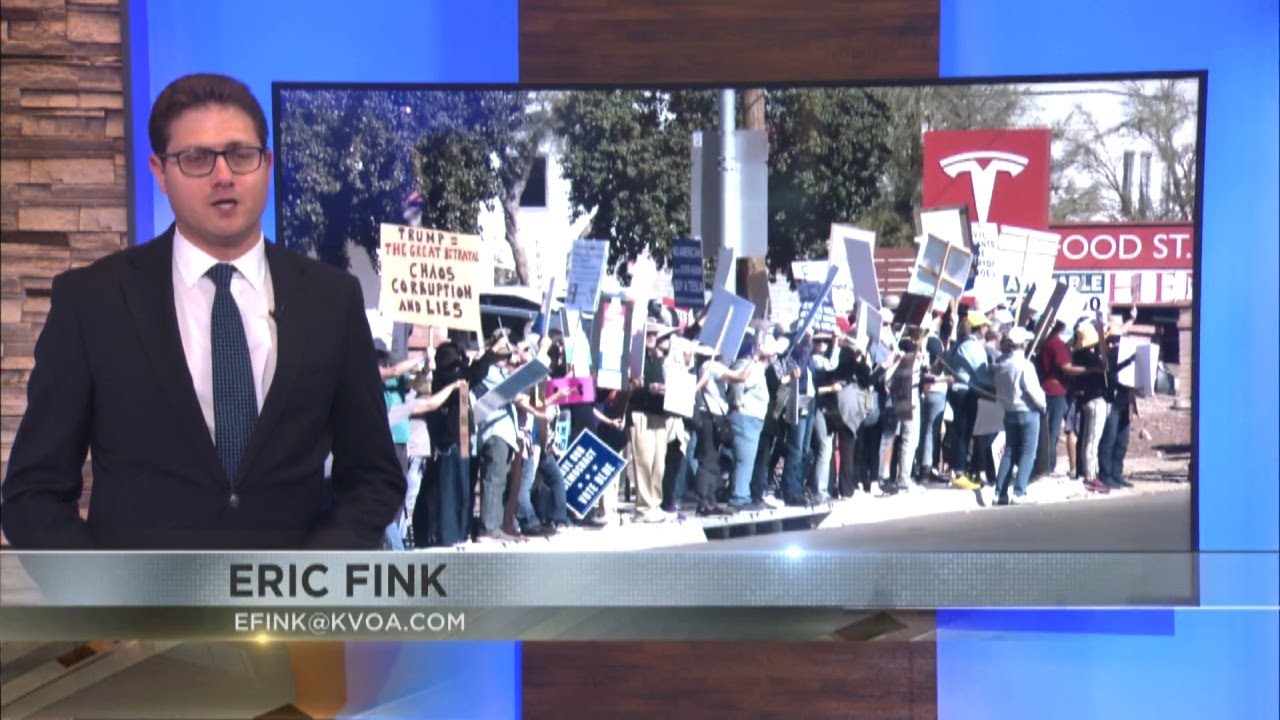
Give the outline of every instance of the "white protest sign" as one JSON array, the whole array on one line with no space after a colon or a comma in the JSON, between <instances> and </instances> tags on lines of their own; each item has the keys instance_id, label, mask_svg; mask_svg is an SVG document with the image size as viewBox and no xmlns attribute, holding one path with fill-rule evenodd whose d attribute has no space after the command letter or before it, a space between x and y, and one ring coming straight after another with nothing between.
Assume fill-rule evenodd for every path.
<instances>
[{"instance_id":1,"label":"white protest sign","mask_svg":"<svg viewBox=\"0 0 1280 720\"><path fill-rule=\"evenodd\" d=\"M665 367L664 382L665 389L664 398L664 411L687 418L693 418L695 404L697 379L694 374L672 363L667 363Z\"/></svg>"},{"instance_id":2,"label":"white protest sign","mask_svg":"<svg viewBox=\"0 0 1280 720\"><path fill-rule=\"evenodd\" d=\"M496 412L512 402L514 398L543 380L549 375L549 368L539 360L533 360L517 370L496 386L474 401L472 405L472 412L478 424L483 424Z\"/></svg>"},{"instance_id":3,"label":"white protest sign","mask_svg":"<svg viewBox=\"0 0 1280 720\"><path fill-rule=\"evenodd\" d=\"M592 313L596 308L608 254L608 242L601 240L579 239L573 241L568 267L565 306L569 310L585 313Z\"/></svg>"},{"instance_id":4,"label":"white protest sign","mask_svg":"<svg viewBox=\"0 0 1280 720\"><path fill-rule=\"evenodd\" d=\"M855 298L872 305L878 310L881 305L880 291L874 258L874 249L876 237L874 232L846 226L832 226L842 228L844 262L841 267L847 267L847 272L852 282L852 292ZM833 287L833 295L841 282L838 274L836 283ZM832 263L837 262L833 256Z\"/></svg>"},{"instance_id":5,"label":"white protest sign","mask_svg":"<svg viewBox=\"0 0 1280 720\"><path fill-rule=\"evenodd\" d=\"M630 329L629 352L629 371L632 377L642 378L646 351L646 321L649 301L653 294L653 287L657 274L656 263L645 254L638 258L632 267L632 283L627 292L633 304L631 311L632 322Z\"/></svg>"},{"instance_id":6,"label":"white protest sign","mask_svg":"<svg viewBox=\"0 0 1280 720\"><path fill-rule=\"evenodd\" d=\"M1136 348L1135 353L1136 357L1135 390L1140 397L1149 397L1154 394L1159 360L1159 346L1153 343L1147 343Z\"/></svg>"},{"instance_id":7,"label":"white protest sign","mask_svg":"<svg viewBox=\"0 0 1280 720\"><path fill-rule=\"evenodd\" d=\"M727 288L735 265L735 251L731 248L726 247L720 250L718 256L715 277L714 276L713 288Z\"/></svg>"},{"instance_id":8,"label":"white protest sign","mask_svg":"<svg viewBox=\"0 0 1280 720\"><path fill-rule=\"evenodd\" d=\"M1137 364L1135 356L1140 343L1137 339L1129 336L1122 336L1119 341L1117 356L1117 367L1124 365L1117 373L1117 382L1125 387L1134 388L1137 384ZM1130 361L1126 366L1126 361Z\"/></svg>"},{"instance_id":9,"label":"white protest sign","mask_svg":"<svg viewBox=\"0 0 1280 720\"><path fill-rule=\"evenodd\" d=\"M855 242L861 247L874 248L876 237L875 232L849 225L832 223L828 245L828 261L837 268L837 275L831 291L831 304L840 315L846 316L854 310L858 296L855 257L851 256L849 251L850 243ZM860 265L861 252L859 250L856 260ZM871 270L874 274L874 264ZM878 299L878 288L876 292Z\"/></svg>"},{"instance_id":10,"label":"white protest sign","mask_svg":"<svg viewBox=\"0 0 1280 720\"><path fill-rule=\"evenodd\" d=\"M443 231L383 223L380 227L380 263L381 289L379 307L381 314L392 321L421 325L435 325L461 330L480 331L481 325L477 287L481 274L481 238L475 235L460 235Z\"/></svg>"},{"instance_id":11,"label":"white protest sign","mask_svg":"<svg viewBox=\"0 0 1280 720\"><path fill-rule=\"evenodd\" d=\"M755 307L753 303L730 292L722 287L718 286L713 289L711 302L698 339L699 343L716 348L718 356L727 364L734 362L755 312Z\"/></svg>"},{"instance_id":12,"label":"white protest sign","mask_svg":"<svg viewBox=\"0 0 1280 720\"><path fill-rule=\"evenodd\" d=\"M963 292L971 268L971 255L968 250L954 245L930 234L921 245L908 289L909 293L934 297L938 303L958 299Z\"/></svg>"},{"instance_id":13,"label":"white protest sign","mask_svg":"<svg viewBox=\"0 0 1280 720\"><path fill-rule=\"evenodd\" d=\"M930 235L956 246L974 252L974 240L971 234L971 226L968 219L968 210L964 205L921 209L917 215L918 243Z\"/></svg>"}]
</instances>

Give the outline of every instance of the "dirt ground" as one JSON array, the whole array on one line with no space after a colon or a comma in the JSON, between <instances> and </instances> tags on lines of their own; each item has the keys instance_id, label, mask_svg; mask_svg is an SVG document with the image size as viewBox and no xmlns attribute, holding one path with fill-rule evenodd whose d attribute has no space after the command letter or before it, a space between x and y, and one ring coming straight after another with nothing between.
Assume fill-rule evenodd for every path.
<instances>
[{"instance_id":1,"label":"dirt ground","mask_svg":"<svg viewBox=\"0 0 1280 720\"><path fill-rule=\"evenodd\" d=\"M1190 459L1192 410L1185 399L1175 408L1175 397L1161 395L1148 398L1138 398L1138 415L1132 419L1129 449L1126 461L1126 472L1147 479L1188 480Z\"/></svg>"}]
</instances>

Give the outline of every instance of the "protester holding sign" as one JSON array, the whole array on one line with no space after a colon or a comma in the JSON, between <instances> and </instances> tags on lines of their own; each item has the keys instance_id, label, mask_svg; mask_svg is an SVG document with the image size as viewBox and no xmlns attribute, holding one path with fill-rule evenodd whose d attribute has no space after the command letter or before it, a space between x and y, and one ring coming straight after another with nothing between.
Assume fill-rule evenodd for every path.
<instances>
[{"instance_id":1,"label":"protester holding sign","mask_svg":"<svg viewBox=\"0 0 1280 720\"><path fill-rule=\"evenodd\" d=\"M676 330L650 322L646 329L647 347L642 377L633 377L628 426L632 457L629 467L636 485L635 511L637 519L647 522L660 522L668 518L661 506L663 502L662 490L668 441L668 419L664 409L665 377L664 364L671 347L670 337Z\"/></svg>"},{"instance_id":2,"label":"protester holding sign","mask_svg":"<svg viewBox=\"0 0 1280 720\"><path fill-rule=\"evenodd\" d=\"M951 470L955 474L953 485L961 489L973 490L981 486L969 477L969 455L978 400L982 391L990 392L992 385L987 353L984 342L988 319L981 313L969 311L961 328L967 328L967 335L952 351L948 362L952 371L949 401L953 411Z\"/></svg>"},{"instance_id":3,"label":"protester holding sign","mask_svg":"<svg viewBox=\"0 0 1280 720\"><path fill-rule=\"evenodd\" d=\"M997 505L1008 505L1010 501L1008 492L1012 469L1016 464L1017 472L1014 487L1014 503L1024 502L1038 444L1040 415L1046 408L1046 398L1033 366L1025 355L1025 347L1032 339L1032 334L1024 328L1013 327L1001 344L1002 355L995 364L995 380L998 399L1004 411L1004 423L1006 451L1000 463L996 481Z\"/></svg>"},{"instance_id":4,"label":"protester holding sign","mask_svg":"<svg viewBox=\"0 0 1280 720\"><path fill-rule=\"evenodd\" d=\"M1086 372L1076 377L1073 385L1080 411L1081 429L1079 435L1083 467L1077 467L1084 479L1085 489L1105 495L1110 489L1099 478L1098 451L1108 411L1106 398L1105 363L1099 347L1098 331L1090 321L1082 321L1076 328L1073 344L1072 364L1083 368Z\"/></svg>"},{"instance_id":5,"label":"protester holding sign","mask_svg":"<svg viewBox=\"0 0 1280 720\"><path fill-rule=\"evenodd\" d=\"M739 510L764 510L762 502L756 500L751 486L755 471L759 447L769 406L769 392L767 376L770 361L778 353L778 341L771 336L764 336L758 343L750 339L747 344L752 353L735 363L734 370L745 374L743 381L733 387L732 411L729 416L734 436L733 444L734 466L729 503Z\"/></svg>"},{"instance_id":6,"label":"protester holding sign","mask_svg":"<svg viewBox=\"0 0 1280 720\"><path fill-rule=\"evenodd\" d=\"M696 352L696 369L699 380L697 387L697 408L695 415L699 467L696 475L697 512L698 516L709 516L731 514L732 510L718 504L716 500L716 489L719 483L721 451L733 443L733 431L728 418L729 407L726 395L725 378L731 371L714 357L716 349L707 345L698 345Z\"/></svg>"},{"instance_id":7,"label":"protester holding sign","mask_svg":"<svg viewBox=\"0 0 1280 720\"><path fill-rule=\"evenodd\" d=\"M1103 484L1113 489L1129 488L1133 486L1123 475L1124 462L1128 449L1131 417L1137 415L1136 397L1133 389L1121 383L1118 377L1125 367L1135 362L1138 356L1133 354L1124 360L1120 361L1120 343L1128 325L1112 323L1107 330L1108 353L1107 398L1109 409L1100 440L1098 453L1099 467L1099 478Z\"/></svg>"}]
</instances>

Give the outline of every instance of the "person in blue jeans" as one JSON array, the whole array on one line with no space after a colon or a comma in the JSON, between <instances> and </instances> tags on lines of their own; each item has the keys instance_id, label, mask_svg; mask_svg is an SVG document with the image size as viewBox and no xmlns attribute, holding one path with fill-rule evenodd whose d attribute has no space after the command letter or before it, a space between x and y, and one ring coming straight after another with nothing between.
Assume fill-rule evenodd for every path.
<instances>
[{"instance_id":1,"label":"person in blue jeans","mask_svg":"<svg viewBox=\"0 0 1280 720\"><path fill-rule=\"evenodd\" d=\"M769 364L778 351L779 343L772 335L764 337L754 350L754 359L746 357L734 368L744 373L742 382L733 386L733 408L729 416L734 436L733 448L734 464L730 505L743 510L760 510L766 507L753 497L751 486L756 467L756 460L767 413L770 407L770 397L766 376Z\"/></svg>"},{"instance_id":2,"label":"person in blue jeans","mask_svg":"<svg viewBox=\"0 0 1280 720\"><path fill-rule=\"evenodd\" d=\"M1013 468L1017 468L1013 495L1016 500L1024 499L1038 448L1039 440L1040 413L1046 409L1046 399L1035 369L1024 353L1026 345L1032 338L1031 332L1021 327L1013 327L1001 343L1002 355L995 364L994 373L997 397L1004 410L1004 425L1006 437L1006 451L1000 463L996 483L997 505L1010 504L1009 486Z\"/></svg>"},{"instance_id":3,"label":"person in blue jeans","mask_svg":"<svg viewBox=\"0 0 1280 720\"><path fill-rule=\"evenodd\" d=\"M1113 489L1130 488L1134 485L1123 477L1124 463L1129 443L1131 418L1138 416L1134 391L1119 382L1119 373L1136 360L1136 354L1123 361L1119 361L1119 343L1124 331L1123 327L1115 326L1108 329L1108 349L1109 355L1107 383L1107 397L1109 408L1098 450L1099 478L1104 484Z\"/></svg>"}]
</instances>

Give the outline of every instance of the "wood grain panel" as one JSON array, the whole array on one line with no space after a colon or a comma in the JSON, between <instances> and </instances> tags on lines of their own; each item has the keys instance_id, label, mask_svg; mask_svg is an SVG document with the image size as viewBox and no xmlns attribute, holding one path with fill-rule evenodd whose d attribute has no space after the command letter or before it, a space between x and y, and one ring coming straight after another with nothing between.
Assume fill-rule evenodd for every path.
<instances>
[{"instance_id":1,"label":"wood grain panel","mask_svg":"<svg viewBox=\"0 0 1280 720\"><path fill-rule=\"evenodd\" d=\"M522 644L524 717L536 720L547 718L670 718L933 718L937 716L936 645L931 642L894 642L586 643L532 642Z\"/></svg>"},{"instance_id":2,"label":"wood grain panel","mask_svg":"<svg viewBox=\"0 0 1280 720\"><path fill-rule=\"evenodd\" d=\"M939 0L626 0L521 0L519 9L520 81L528 83L624 83L818 81L936 78L938 66Z\"/></svg>"}]
</instances>

